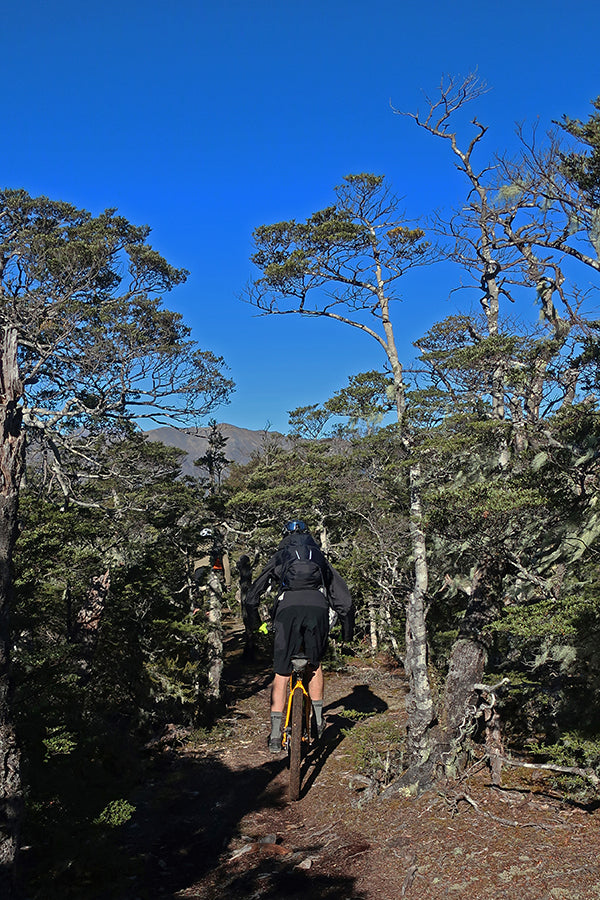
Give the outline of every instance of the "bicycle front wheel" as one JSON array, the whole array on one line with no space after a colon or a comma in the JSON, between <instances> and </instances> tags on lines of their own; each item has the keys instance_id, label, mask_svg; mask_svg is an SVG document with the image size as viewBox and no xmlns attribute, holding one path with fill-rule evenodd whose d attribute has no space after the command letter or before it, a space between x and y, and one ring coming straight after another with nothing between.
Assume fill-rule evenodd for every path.
<instances>
[{"instance_id":1,"label":"bicycle front wheel","mask_svg":"<svg viewBox=\"0 0 600 900\"><path fill-rule=\"evenodd\" d=\"M304 695L301 689L295 689L292 698L290 748L290 785L289 794L292 801L298 800L300 795L301 761L303 722L303 713Z\"/></svg>"}]
</instances>

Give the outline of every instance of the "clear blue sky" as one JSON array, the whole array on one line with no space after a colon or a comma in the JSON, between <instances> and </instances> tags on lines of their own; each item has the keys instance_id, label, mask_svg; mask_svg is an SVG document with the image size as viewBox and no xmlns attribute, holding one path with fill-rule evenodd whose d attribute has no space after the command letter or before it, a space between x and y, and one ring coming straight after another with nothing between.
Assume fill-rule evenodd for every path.
<instances>
[{"instance_id":1,"label":"clear blue sky","mask_svg":"<svg viewBox=\"0 0 600 900\"><path fill-rule=\"evenodd\" d=\"M411 217L461 202L461 186L446 147L421 133L409 120L393 115L390 105L410 111L423 106L422 89L433 93L443 74L464 75L477 68L492 90L478 103L478 117L490 126L488 150L511 147L515 122L539 120L544 127L564 113L587 118L590 100L600 93L600 7L588 0L506 0L501 4L380 0L211 0L110 0L86 4L78 0L24 0L4 7L1 68L3 93L0 183L77 204L95 213L113 206L134 222L152 226L152 244L173 263L192 271L188 283L167 297L167 304L183 314L199 344L224 356L238 387L230 406L217 411L217 418L243 427L287 429L287 410L326 399L345 384L349 375L383 365L380 349L365 336L333 323L259 316L238 297L253 272L249 259L252 229L261 224L306 216L331 202L331 189L345 174L364 171L387 175ZM401 314L400 344L405 359L411 358L411 342L455 307L456 274L442 269L407 280Z\"/></svg>"}]
</instances>

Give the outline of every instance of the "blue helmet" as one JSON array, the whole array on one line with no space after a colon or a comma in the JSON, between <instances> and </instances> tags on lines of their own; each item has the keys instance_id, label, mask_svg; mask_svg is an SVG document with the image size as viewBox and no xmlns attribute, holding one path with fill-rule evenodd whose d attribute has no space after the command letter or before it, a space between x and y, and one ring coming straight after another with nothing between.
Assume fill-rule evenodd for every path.
<instances>
[{"instance_id":1,"label":"blue helmet","mask_svg":"<svg viewBox=\"0 0 600 900\"><path fill-rule=\"evenodd\" d=\"M303 521L299 520L294 520L287 522L284 528L284 534L294 533L295 532L304 533L308 533L309 530L307 526Z\"/></svg>"}]
</instances>

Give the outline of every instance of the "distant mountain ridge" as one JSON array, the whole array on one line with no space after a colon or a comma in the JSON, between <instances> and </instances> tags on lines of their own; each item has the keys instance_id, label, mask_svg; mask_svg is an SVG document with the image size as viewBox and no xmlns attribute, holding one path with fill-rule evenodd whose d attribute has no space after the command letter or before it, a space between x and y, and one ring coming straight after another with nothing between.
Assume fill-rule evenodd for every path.
<instances>
[{"instance_id":1,"label":"distant mountain ridge","mask_svg":"<svg viewBox=\"0 0 600 900\"><path fill-rule=\"evenodd\" d=\"M178 429L172 427L164 426L144 432L149 440L161 442L167 446L176 447L185 451L185 456L182 462L182 473L196 477L200 474L198 467L194 466L193 462L207 452L209 427ZM254 453L260 450L265 438L266 430L258 431L242 428L226 423L220 423L219 427L223 436L228 439L224 451L228 460L243 465L250 461ZM281 437L284 444L288 441L284 436L274 432L267 432L271 437L276 436Z\"/></svg>"}]
</instances>

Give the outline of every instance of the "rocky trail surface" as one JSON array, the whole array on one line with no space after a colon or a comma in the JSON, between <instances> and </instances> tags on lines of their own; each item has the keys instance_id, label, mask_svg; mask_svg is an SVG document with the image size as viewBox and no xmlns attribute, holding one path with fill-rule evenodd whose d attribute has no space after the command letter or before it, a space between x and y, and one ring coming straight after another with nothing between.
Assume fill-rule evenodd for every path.
<instances>
[{"instance_id":1,"label":"rocky trail surface","mask_svg":"<svg viewBox=\"0 0 600 900\"><path fill-rule=\"evenodd\" d=\"M138 875L131 877L127 897L136 900L152 898L219 900L307 900L383 900L457 898L496 900L589 900L600 897L600 811L561 802L540 774L511 769L501 789L491 787L487 768L475 766L468 779L415 799L378 799L371 775L374 761L384 772L398 732L403 730L406 685L401 671L381 660L372 663L356 660L341 671L327 673L325 705L327 728L322 741L306 762L300 801L288 803L286 759L267 753L269 664L243 666L232 642L225 679L232 705L216 727L190 742L176 740L162 753L153 784L136 799L136 814L123 849L142 862Z\"/></svg>"}]
</instances>

